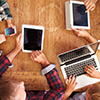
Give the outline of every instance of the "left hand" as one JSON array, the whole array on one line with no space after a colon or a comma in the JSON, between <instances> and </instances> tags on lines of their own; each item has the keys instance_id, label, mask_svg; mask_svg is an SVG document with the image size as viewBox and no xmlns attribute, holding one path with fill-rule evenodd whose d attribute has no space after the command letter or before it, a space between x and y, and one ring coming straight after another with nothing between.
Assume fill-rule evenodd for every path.
<instances>
[{"instance_id":1,"label":"left hand","mask_svg":"<svg viewBox=\"0 0 100 100\"><path fill-rule=\"evenodd\" d=\"M43 67L45 67L51 64L49 62L48 60L42 51L38 50L40 51L35 50L37 51L32 51L31 55L31 59L36 62L42 64Z\"/></svg>"},{"instance_id":2,"label":"left hand","mask_svg":"<svg viewBox=\"0 0 100 100\"><path fill-rule=\"evenodd\" d=\"M69 79L66 79L66 90L65 90L65 94L66 96L70 96L71 94L74 90L77 84L76 80L77 78L75 78L75 75L72 76L72 79L70 75ZM68 80L68 81L67 81Z\"/></svg>"},{"instance_id":3,"label":"left hand","mask_svg":"<svg viewBox=\"0 0 100 100\"><path fill-rule=\"evenodd\" d=\"M97 0L85 0L84 3L86 7L87 10L84 12L88 12L90 9L92 12L95 8Z\"/></svg>"}]
</instances>

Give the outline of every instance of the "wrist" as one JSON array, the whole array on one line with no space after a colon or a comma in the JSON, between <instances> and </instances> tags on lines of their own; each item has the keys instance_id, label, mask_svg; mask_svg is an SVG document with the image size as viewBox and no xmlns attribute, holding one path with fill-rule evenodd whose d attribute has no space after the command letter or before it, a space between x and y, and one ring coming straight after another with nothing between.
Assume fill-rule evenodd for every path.
<instances>
[{"instance_id":1,"label":"wrist","mask_svg":"<svg viewBox=\"0 0 100 100\"><path fill-rule=\"evenodd\" d=\"M49 63L51 62L47 61L43 63L42 64L43 68L49 66L51 64Z\"/></svg>"},{"instance_id":2,"label":"wrist","mask_svg":"<svg viewBox=\"0 0 100 100\"><path fill-rule=\"evenodd\" d=\"M65 92L64 96L62 100L64 100L68 99L71 94L72 93L70 93L66 91Z\"/></svg>"}]
</instances>

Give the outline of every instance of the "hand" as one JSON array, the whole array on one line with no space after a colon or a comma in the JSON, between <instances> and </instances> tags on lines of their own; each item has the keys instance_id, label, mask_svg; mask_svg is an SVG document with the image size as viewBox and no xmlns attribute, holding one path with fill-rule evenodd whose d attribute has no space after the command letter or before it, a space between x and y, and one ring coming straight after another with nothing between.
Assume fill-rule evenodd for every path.
<instances>
[{"instance_id":1,"label":"hand","mask_svg":"<svg viewBox=\"0 0 100 100\"><path fill-rule=\"evenodd\" d=\"M85 70L87 74L86 75L93 78L99 78L100 80L100 72L95 69L94 66L90 65L88 65L84 67L84 71Z\"/></svg>"},{"instance_id":2,"label":"hand","mask_svg":"<svg viewBox=\"0 0 100 100\"><path fill-rule=\"evenodd\" d=\"M20 33L16 39L16 48L19 52L22 48L22 33Z\"/></svg>"},{"instance_id":3,"label":"hand","mask_svg":"<svg viewBox=\"0 0 100 100\"><path fill-rule=\"evenodd\" d=\"M72 30L77 36L87 38L85 37L89 37L89 33L83 29L72 29Z\"/></svg>"},{"instance_id":4,"label":"hand","mask_svg":"<svg viewBox=\"0 0 100 100\"><path fill-rule=\"evenodd\" d=\"M7 20L8 28L12 27L13 29L14 27L14 26L11 19L9 19Z\"/></svg>"},{"instance_id":5,"label":"hand","mask_svg":"<svg viewBox=\"0 0 100 100\"><path fill-rule=\"evenodd\" d=\"M71 75L69 78L69 79L70 80L66 79L66 86L65 95L66 99L69 97L74 90L77 84L76 81L77 77L76 79L74 74L71 79Z\"/></svg>"},{"instance_id":6,"label":"hand","mask_svg":"<svg viewBox=\"0 0 100 100\"><path fill-rule=\"evenodd\" d=\"M43 67L45 67L49 65L50 65L50 64L43 52L39 50L40 51L35 50L37 51L32 51L31 55L31 59L36 62L42 64Z\"/></svg>"},{"instance_id":7,"label":"hand","mask_svg":"<svg viewBox=\"0 0 100 100\"><path fill-rule=\"evenodd\" d=\"M88 12L90 9L92 12L95 8L97 0L85 0L84 3L86 7L87 10L84 12Z\"/></svg>"},{"instance_id":8,"label":"hand","mask_svg":"<svg viewBox=\"0 0 100 100\"><path fill-rule=\"evenodd\" d=\"M5 35L4 34L0 34L0 44L5 41L6 41Z\"/></svg>"}]
</instances>

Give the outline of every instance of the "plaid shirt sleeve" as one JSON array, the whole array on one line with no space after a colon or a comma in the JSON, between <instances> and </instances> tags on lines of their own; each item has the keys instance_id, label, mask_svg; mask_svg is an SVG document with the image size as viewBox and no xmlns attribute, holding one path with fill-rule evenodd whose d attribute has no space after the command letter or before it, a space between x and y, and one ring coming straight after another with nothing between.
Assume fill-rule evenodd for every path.
<instances>
[{"instance_id":1,"label":"plaid shirt sleeve","mask_svg":"<svg viewBox=\"0 0 100 100\"><path fill-rule=\"evenodd\" d=\"M62 83L60 78L59 77L57 70L55 68L53 69L49 72L46 74L45 75L47 79L48 83L50 87L50 90L48 91L36 91L38 92L34 91L26 91L27 96L26 99L27 100L61 100L63 98L64 92L64 87Z\"/></svg>"},{"instance_id":2,"label":"plaid shirt sleeve","mask_svg":"<svg viewBox=\"0 0 100 100\"><path fill-rule=\"evenodd\" d=\"M45 99L48 100L61 100L63 98L64 92L64 87L62 82L56 69L55 67L54 69L45 75L47 79L48 83L50 87L50 91L47 91L47 92L44 96Z\"/></svg>"},{"instance_id":3,"label":"plaid shirt sleeve","mask_svg":"<svg viewBox=\"0 0 100 100\"><path fill-rule=\"evenodd\" d=\"M0 81L3 74L8 68L11 64L12 65L9 60L6 56L2 56L0 59Z\"/></svg>"}]
</instances>

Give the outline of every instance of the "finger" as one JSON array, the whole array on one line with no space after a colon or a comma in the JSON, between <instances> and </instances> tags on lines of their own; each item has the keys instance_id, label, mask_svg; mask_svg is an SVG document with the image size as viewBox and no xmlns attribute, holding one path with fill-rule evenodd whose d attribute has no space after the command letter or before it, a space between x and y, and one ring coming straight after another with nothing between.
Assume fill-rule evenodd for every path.
<instances>
[{"instance_id":1,"label":"finger","mask_svg":"<svg viewBox=\"0 0 100 100\"><path fill-rule=\"evenodd\" d=\"M39 52L41 55L43 53L40 49Z\"/></svg>"},{"instance_id":2,"label":"finger","mask_svg":"<svg viewBox=\"0 0 100 100\"><path fill-rule=\"evenodd\" d=\"M89 7L91 4L90 0L89 2L88 0L85 5L87 7Z\"/></svg>"},{"instance_id":3,"label":"finger","mask_svg":"<svg viewBox=\"0 0 100 100\"><path fill-rule=\"evenodd\" d=\"M35 58L34 55L31 55L31 59L34 61L35 61L34 58Z\"/></svg>"},{"instance_id":4,"label":"finger","mask_svg":"<svg viewBox=\"0 0 100 100\"><path fill-rule=\"evenodd\" d=\"M94 69L89 65L87 65L87 69L88 68L93 71Z\"/></svg>"},{"instance_id":5,"label":"finger","mask_svg":"<svg viewBox=\"0 0 100 100\"><path fill-rule=\"evenodd\" d=\"M84 69L86 73L90 75L91 73L91 72L88 68L86 69L87 68Z\"/></svg>"},{"instance_id":6,"label":"finger","mask_svg":"<svg viewBox=\"0 0 100 100\"><path fill-rule=\"evenodd\" d=\"M80 30L74 29L71 30L77 35L79 34Z\"/></svg>"},{"instance_id":7,"label":"finger","mask_svg":"<svg viewBox=\"0 0 100 100\"><path fill-rule=\"evenodd\" d=\"M71 79L72 75L70 75L68 81L69 82L71 82Z\"/></svg>"},{"instance_id":8,"label":"finger","mask_svg":"<svg viewBox=\"0 0 100 100\"><path fill-rule=\"evenodd\" d=\"M84 2L85 6L86 4L88 1L89 0L85 0Z\"/></svg>"},{"instance_id":9,"label":"finger","mask_svg":"<svg viewBox=\"0 0 100 100\"><path fill-rule=\"evenodd\" d=\"M74 83L76 83L77 78L76 76L73 82Z\"/></svg>"},{"instance_id":10,"label":"finger","mask_svg":"<svg viewBox=\"0 0 100 100\"><path fill-rule=\"evenodd\" d=\"M91 65L89 66L93 69L95 69L95 67Z\"/></svg>"},{"instance_id":11,"label":"finger","mask_svg":"<svg viewBox=\"0 0 100 100\"><path fill-rule=\"evenodd\" d=\"M34 52L32 50L31 56L34 60L35 57Z\"/></svg>"},{"instance_id":12,"label":"finger","mask_svg":"<svg viewBox=\"0 0 100 100\"><path fill-rule=\"evenodd\" d=\"M95 6L94 6L89 10L93 11L95 8Z\"/></svg>"},{"instance_id":13,"label":"finger","mask_svg":"<svg viewBox=\"0 0 100 100\"><path fill-rule=\"evenodd\" d=\"M41 54L39 52L39 51L36 50L37 55Z\"/></svg>"},{"instance_id":14,"label":"finger","mask_svg":"<svg viewBox=\"0 0 100 100\"><path fill-rule=\"evenodd\" d=\"M75 75L73 75L71 81L72 84L75 78Z\"/></svg>"},{"instance_id":15,"label":"finger","mask_svg":"<svg viewBox=\"0 0 100 100\"><path fill-rule=\"evenodd\" d=\"M90 70L88 66L84 68L91 73L92 72L91 69Z\"/></svg>"},{"instance_id":16,"label":"finger","mask_svg":"<svg viewBox=\"0 0 100 100\"><path fill-rule=\"evenodd\" d=\"M65 82L67 84L68 79L66 77Z\"/></svg>"},{"instance_id":17,"label":"finger","mask_svg":"<svg viewBox=\"0 0 100 100\"><path fill-rule=\"evenodd\" d=\"M34 58L38 56L37 55L35 51L32 51L32 56L33 54Z\"/></svg>"},{"instance_id":18,"label":"finger","mask_svg":"<svg viewBox=\"0 0 100 100\"><path fill-rule=\"evenodd\" d=\"M91 11L92 6L91 5L87 8L89 12L90 9Z\"/></svg>"}]
</instances>

